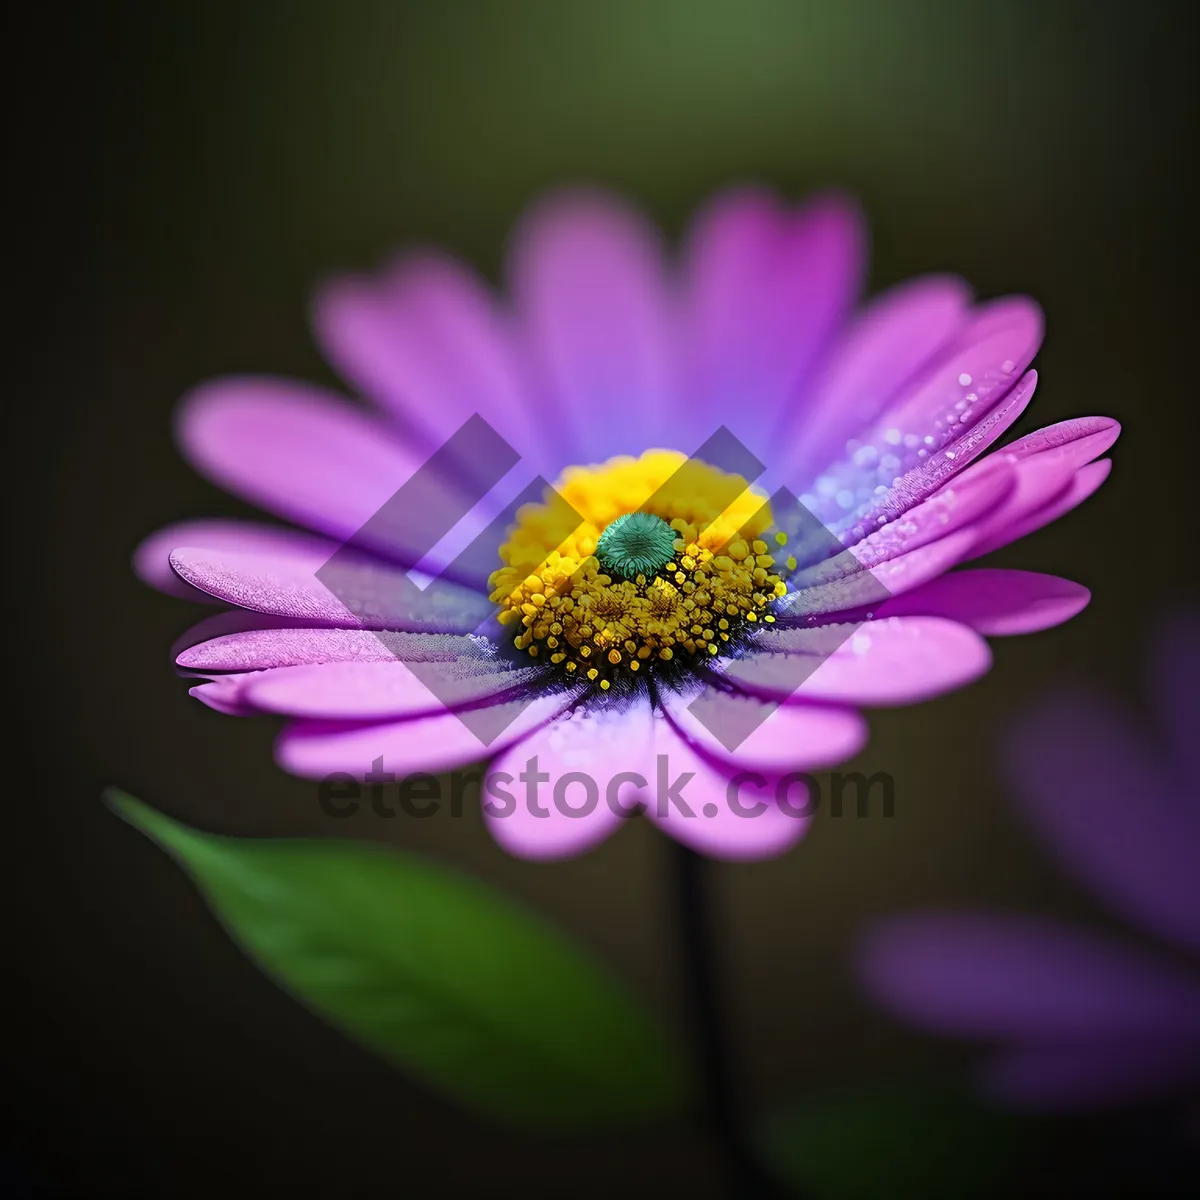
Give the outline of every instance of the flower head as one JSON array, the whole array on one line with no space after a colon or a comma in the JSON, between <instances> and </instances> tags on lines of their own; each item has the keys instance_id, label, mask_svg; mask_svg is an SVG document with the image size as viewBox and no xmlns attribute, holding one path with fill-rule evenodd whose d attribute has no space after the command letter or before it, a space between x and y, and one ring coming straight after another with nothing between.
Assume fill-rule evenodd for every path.
<instances>
[{"instance_id":1,"label":"flower head","mask_svg":"<svg viewBox=\"0 0 1200 1200\"><path fill-rule=\"evenodd\" d=\"M217 482L313 533L235 522L189 522L155 534L137 551L137 570L159 588L241 610L196 629L176 661L204 679L192 693L221 712L283 714L278 760L301 775L438 772L491 756L494 779L526 782L520 802L500 786L484 795L495 836L514 853L536 857L581 852L638 809L692 847L721 857L752 858L782 852L802 835L808 816L798 775L851 757L866 738L860 707L917 701L965 684L989 667L984 635L1029 632L1066 620L1088 601L1083 587L1023 571L948 570L1042 526L1084 500L1106 477L1115 422L1084 417L1029 435L982 459L1030 402L1042 322L1035 304L1019 297L975 306L960 280L932 276L895 288L854 316L864 236L853 205L824 196L793 212L758 191L721 195L697 218L675 273L650 225L615 199L586 192L555 196L536 209L514 238L507 306L460 264L428 254L405 257L374 277L341 279L321 290L314 312L317 337L332 362L377 408L371 413L313 387L254 377L204 385L183 403L178 433L186 455ZM458 556L436 549L444 513L468 513L516 461L543 482L508 510L475 509L477 538ZM476 421L513 457L455 449ZM410 489L401 520L388 501ZM438 576L435 586L416 586L415 569Z\"/></svg>"},{"instance_id":2,"label":"flower head","mask_svg":"<svg viewBox=\"0 0 1200 1200\"><path fill-rule=\"evenodd\" d=\"M1195 724L1200 711L1200 622L1192 615L1167 623L1159 634L1151 679L1162 723L1161 749L1155 749L1128 719L1091 693L1074 692L1046 700L1021 718L1009 749L1008 767L1025 814L1066 871L1115 913L1186 951L1192 963L1125 946L1118 940L1044 920L964 914L914 915L885 922L868 937L862 961L871 991L897 1013L933 1031L992 1039L1004 1047L986 1067L982 1084L1001 1099L1021 1105L1068 1109L1104 1106L1200 1090L1200 781L1196 775Z\"/></svg>"}]
</instances>

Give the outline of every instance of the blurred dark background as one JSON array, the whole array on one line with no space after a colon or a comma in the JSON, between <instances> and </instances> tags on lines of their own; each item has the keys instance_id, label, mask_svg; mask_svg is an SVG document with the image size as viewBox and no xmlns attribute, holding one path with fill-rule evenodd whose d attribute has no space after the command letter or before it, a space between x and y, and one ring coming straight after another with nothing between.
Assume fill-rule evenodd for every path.
<instances>
[{"instance_id":1,"label":"blurred dark background","mask_svg":"<svg viewBox=\"0 0 1200 1200\"><path fill-rule=\"evenodd\" d=\"M11 1176L44 1195L100 1195L717 1195L708 1143L685 1127L550 1147L485 1125L418 1090L285 998L230 944L178 868L99 804L100 788L113 782L189 822L226 833L365 837L417 849L472 870L543 908L605 955L667 1014L678 1013L659 838L640 821L582 860L530 866L501 854L476 818L329 820L310 786L271 764L272 722L223 719L192 701L170 667L168 645L199 613L137 584L128 557L142 535L183 516L250 512L191 473L171 444L171 407L192 383L224 372L259 371L331 381L306 331L307 293L326 272L369 265L405 242L442 243L495 277L511 223L544 187L582 179L625 190L675 237L698 202L727 182L762 180L793 198L830 183L858 193L873 223L873 289L933 268L963 273L983 296L1030 291L1049 315L1038 398L1017 432L1074 415L1110 413L1126 425L1111 483L1072 517L997 555L998 563L1067 575L1094 589L1092 607L1062 630L996 643L992 675L965 692L914 709L878 713L860 768L896 777L896 816L820 821L796 850L776 862L719 869L739 1044L755 1108L883 1077L966 1069L974 1054L902 1030L859 995L849 968L853 940L877 916L924 905L998 908L1112 923L1061 876L1020 825L996 775L997 742L1011 713L1056 681L1078 677L1121 692L1137 708L1148 617L1195 598L1193 453L1195 48L1184 3L725 2L187 3L168 0L27 12L27 39L10 41L11 119L23 157L11 187L30 215L8 228L14 258L31 257L30 282L9 285L15 306L9 380L10 709L27 726L9 760L10 934ZM1102 1135L1082 1125L1048 1169L1058 1195L1085 1177Z\"/></svg>"}]
</instances>

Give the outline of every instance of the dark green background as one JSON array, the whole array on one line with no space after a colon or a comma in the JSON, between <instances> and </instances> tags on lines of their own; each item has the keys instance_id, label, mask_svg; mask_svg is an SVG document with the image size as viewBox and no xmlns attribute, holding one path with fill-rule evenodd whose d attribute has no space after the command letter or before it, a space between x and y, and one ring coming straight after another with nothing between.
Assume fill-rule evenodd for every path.
<instances>
[{"instance_id":1,"label":"dark green background","mask_svg":"<svg viewBox=\"0 0 1200 1200\"><path fill-rule=\"evenodd\" d=\"M996 556L998 563L1062 573L1093 588L1093 606L1063 630L997 643L992 675L964 692L918 708L876 714L860 768L896 777L897 816L823 821L783 860L718 871L733 952L729 975L749 1088L757 1105L972 1056L902 1031L857 995L848 966L854 937L876 917L924 904L1052 912L1110 924L1025 836L995 775L997 739L1010 715L1059 679L1089 678L1141 705L1137 675L1154 613L1196 595L1189 529L1195 522L1193 152L1196 113L1185 6L1165 3L767 3L217 3L110 4L45 15L15 66L30 77L13 112L31 163L17 182L31 219L9 232L36 260L8 357L34 369L31 386L9 384L12 552L9 701L31 724L11 763L12 924L22 942L10 990L26 1009L7 1029L18 1059L12 1121L18 1164L68 1194L510 1195L714 1194L709 1145L686 1130L550 1149L484 1126L421 1093L286 1000L228 942L178 869L99 806L100 787L113 782L194 824L231 833L365 837L427 851L496 881L561 919L671 1013L677 1010L660 838L639 822L581 861L531 866L502 855L477 819L328 819L311 784L285 777L271 762L272 721L223 719L189 699L166 650L197 613L138 585L127 566L138 538L172 519L250 510L189 473L170 442L171 407L193 382L231 371L263 371L328 381L304 323L308 288L328 271L370 265L399 244L442 243L496 276L507 229L544 187L582 179L626 190L675 236L710 191L733 181L763 180L792 197L834 183L860 195L874 227L873 289L931 268L961 272L986 296L1028 290L1049 315L1038 398L1018 432L1073 415L1109 413L1126 424L1110 484L1073 517Z\"/></svg>"}]
</instances>

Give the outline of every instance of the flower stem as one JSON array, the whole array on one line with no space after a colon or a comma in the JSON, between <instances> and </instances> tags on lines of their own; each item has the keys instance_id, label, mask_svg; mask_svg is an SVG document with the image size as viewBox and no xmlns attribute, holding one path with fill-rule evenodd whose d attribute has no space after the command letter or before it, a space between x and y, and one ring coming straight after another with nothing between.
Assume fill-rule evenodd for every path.
<instances>
[{"instance_id":1,"label":"flower stem","mask_svg":"<svg viewBox=\"0 0 1200 1200\"><path fill-rule=\"evenodd\" d=\"M730 1196L742 1200L767 1200L779 1191L758 1164L748 1142L717 983L721 975L717 952L717 940L709 876L713 867L705 858L672 839L667 839L672 851L685 983L701 1084L703 1088L706 1121L724 1159Z\"/></svg>"}]
</instances>

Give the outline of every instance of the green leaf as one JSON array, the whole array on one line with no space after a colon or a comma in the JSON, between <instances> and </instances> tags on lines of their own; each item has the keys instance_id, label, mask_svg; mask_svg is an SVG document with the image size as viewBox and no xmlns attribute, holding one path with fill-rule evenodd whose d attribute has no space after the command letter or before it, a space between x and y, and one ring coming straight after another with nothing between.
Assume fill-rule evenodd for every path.
<instances>
[{"instance_id":1,"label":"green leaf","mask_svg":"<svg viewBox=\"0 0 1200 1200\"><path fill-rule=\"evenodd\" d=\"M793 1106L773 1116L763 1127L759 1141L764 1159L780 1178L794 1184L802 1195L820 1200L904 1200L910 1196L922 1200L983 1200L987 1197L1012 1194L1007 1190L1020 1164L1026 1126L1018 1118L993 1110L956 1091L923 1083L846 1093Z\"/></svg>"},{"instance_id":2,"label":"green leaf","mask_svg":"<svg viewBox=\"0 0 1200 1200\"><path fill-rule=\"evenodd\" d=\"M533 1129L565 1131L651 1119L669 1111L680 1101L682 1072L674 1048L636 999L581 946L505 894L454 870L365 844L323 839L237 839L196 831L112 788L105 798L120 815L162 845L188 870L233 937L285 989L355 1039L448 1097L482 1113Z\"/></svg>"}]
</instances>

